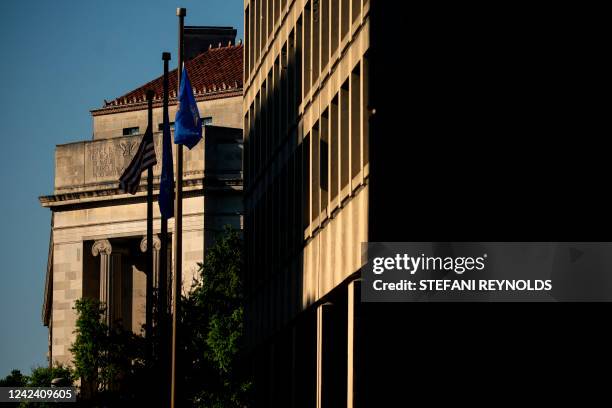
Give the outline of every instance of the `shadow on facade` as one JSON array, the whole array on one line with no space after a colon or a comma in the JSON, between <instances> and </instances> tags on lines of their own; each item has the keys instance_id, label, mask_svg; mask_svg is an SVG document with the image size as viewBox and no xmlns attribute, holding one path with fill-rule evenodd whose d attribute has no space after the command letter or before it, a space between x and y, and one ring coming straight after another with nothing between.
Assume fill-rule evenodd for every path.
<instances>
[{"instance_id":1,"label":"shadow on facade","mask_svg":"<svg viewBox=\"0 0 612 408\"><path fill-rule=\"evenodd\" d=\"M95 241L90 240L83 243L83 297L99 300L108 299L107 307L111 326L121 325L123 329L130 330L137 334L141 334L145 321L146 293L146 258L140 247L142 237L110 238L111 253L95 256L91 253ZM108 262L108 288L101 287L101 280L105 273L103 262ZM101 256L108 256L107 260L103 261Z\"/></svg>"}]
</instances>

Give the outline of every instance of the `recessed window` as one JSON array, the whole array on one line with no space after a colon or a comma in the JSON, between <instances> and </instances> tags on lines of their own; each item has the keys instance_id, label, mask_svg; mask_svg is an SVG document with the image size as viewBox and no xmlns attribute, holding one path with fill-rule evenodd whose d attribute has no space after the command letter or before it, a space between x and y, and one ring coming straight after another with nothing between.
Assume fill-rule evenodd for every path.
<instances>
[{"instance_id":1,"label":"recessed window","mask_svg":"<svg viewBox=\"0 0 612 408\"><path fill-rule=\"evenodd\" d=\"M212 125L213 123L213 118L211 117L205 117L203 118L202 119L202 126Z\"/></svg>"},{"instance_id":2,"label":"recessed window","mask_svg":"<svg viewBox=\"0 0 612 408\"><path fill-rule=\"evenodd\" d=\"M123 136L125 136L136 135L140 133L139 131L139 127L130 127L126 128L123 128Z\"/></svg>"},{"instance_id":3,"label":"recessed window","mask_svg":"<svg viewBox=\"0 0 612 408\"><path fill-rule=\"evenodd\" d=\"M163 123L159 123L158 126L158 131L163 131ZM174 130L174 122L170 122L170 129L173 130Z\"/></svg>"}]
</instances>

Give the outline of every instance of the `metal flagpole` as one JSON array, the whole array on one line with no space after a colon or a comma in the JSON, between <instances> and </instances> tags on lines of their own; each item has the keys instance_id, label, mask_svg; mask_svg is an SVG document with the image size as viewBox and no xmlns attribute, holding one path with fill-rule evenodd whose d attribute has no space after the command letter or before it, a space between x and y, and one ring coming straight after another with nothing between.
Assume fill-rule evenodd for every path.
<instances>
[{"instance_id":1,"label":"metal flagpole","mask_svg":"<svg viewBox=\"0 0 612 408\"><path fill-rule=\"evenodd\" d=\"M146 264L147 268L146 283L146 319L145 323L146 335L146 364L150 366L152 362L152 323L153 297L152 293L153 287L153 166L149 166L147 170L147 226L146 237L147 241L146 254ZM154 91L147 89L146 96L148 107L148 129L152 133L152 103L154 95Z\"/></svg>"},{"instance_id":2,"label":"metal flagpole","mask_svg":"<svg viewBox=\"0 0 612 408\"><path fill-rule=\"evenodd\" d=\"M161 235L160 239L161 243L159 258L158 299L158 316L159 338L159 346L160 376L161 384L160 391L162 394L162 407L168 402L169 391L167 381L169 377L168 369L170 365L169 362L169 351L168 331L170 327L168 325L168 259L168 220L163 215L161 218ZM168 77L169 61L171 57L170 53L164 52L161 57L164 62L163 91L163 127L170 126L166 122L168 119L168 100L169 82ZM163 151L162 156L168 153Z\"/></svg>"},{"instance_id":3,"label":"metal flagpole","mask_svg":"<svg viewBox=\"0 0 612 408\"><path fill-rule=\"evenodd\" d=\"M173 302L174 308L173 318L172 341L171 396L171 408L177 407L177 379L178 341L178 326L180 318L180 300L182 285L182 191L183 161L183 146L179 144L176 147L177 151L176 170L176 183L175 192L176 196L175 213L174 244L174 291ZM178 83L177 88L177 98L180 90L181 74L183 59L183 43L184 19L186 12L186 8L177 8L176 13L179 19L178 67L177 70Z\"/></svg>"}]
</instances>

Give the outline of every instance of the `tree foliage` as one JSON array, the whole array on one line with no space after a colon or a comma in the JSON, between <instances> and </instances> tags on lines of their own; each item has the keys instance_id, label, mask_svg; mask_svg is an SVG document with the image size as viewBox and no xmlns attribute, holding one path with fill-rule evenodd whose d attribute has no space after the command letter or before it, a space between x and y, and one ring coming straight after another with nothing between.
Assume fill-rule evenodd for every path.
<instances>
[{"instance_id":1,"label":"tree foliage","mask_svg":"<svg viewBox=\"0 0 612 408\"><path fill-rule=\"evenodd\" d=\"M64 365L59 364L51 367L35 367L28 378L27 386L32 387L50 387L53 380L56 379L64 379L62 386L69 386L73 383L74 377L72 370Z\"/></svg>"},{"instance_id":2,"label":"tree foliage","mask_svg":"<svg viewBox=\"0 0 612 408\"><path fill-rule=\"evenodd\" d=\"M238 232L228 227L217 239L214 245L207 249L205 261L200 266L199 272L188 295L182 299L182 344L186 397L192 406L209 407L242 407L246 405L251 385L241 366L241 349L243 338L243 297L241 275L243 264L242 241Z\"/></svg>"},{"instance_id":3,"label":"tree foliage","mask_svg":"<svg viewBox=\"0 0 612 408\"><path fill-rule=\"evenodd\" d=\"M179 406L218 408L242 408L248 405L251 383L242 366L243 319L243 297L241 276L243 265L242 240L238 232L228 227L207 251L205 259L187 295L182 297L179 332L179 395L183 401L179 401ZM81 406L129 406L144 402L153 394L152 387L162 386L152 378L156 361L144 362L145 339L118 325L110 329L104 322L105 305L95 299L83 298L76 301L74 308L77 314L75 340L70 349L73 356L73 371L63 366L34 369L30 377L24 376L17 369L0 381L0 386L49 386L53 378L80 379L80 398Z\"/></svg>"},{"instance_id":4,"label":"tree foliage","mask_svg":"<svg viewBox=\"0 0 612 408\"><path fill-rule=\"evenodd\" d=\"M61 365L56 365L52 367L35 367L29 376L24 375L18 370L12 370L8 376L0 380L0 387L50 387L53 379L63 379L64 381L60 386L71 386L73 382L73 374L69 367ZM63 407L67 405L60 403L26 402L21 402L18 407L36 408Z\"/></svg>"},{"instance_id":5,"label":"tree foliage","mask_svg":"<svg viewBox=\"0 0 612 408\"><path fill-rule=\"evenodd\" d=\"M76 327L76 338L70 349L73 356L73 362L76 376L83 382L97 384L101 377L104 377L105 353L105 344L107 340L108 327L102 320L105 310L104 306L96 299L87 298L83 298L76 301L74 308L77 314Z\"/></svg>"},{"instance_id":6,"label":"tree foliage","mask_svg":"<svg viewBox=\"0 0 612 408\"><path fill-rule=\"evenodd\" d=\"M28 377L23 375L20 370L13 369L9 375L2 379L0 379L0 387L23 387L27 386Z\"/></svg>"},{"instance_id":7,"label":"tree foliage","mask_svg":"<svg viewBox=\"0 0 612 408\"><path fill-rule=\"evenodd\" d=\"M129 330L124 330L121 325L116 325L111 329L102 321L105 311L105 305L95 299L83 298L76 301L74 308L77 312L76 331L76 338L70 350L73 355L73 362L76 377L81 379L81 397L86 400L97 401L101 403L115 402L119 399L123 401L137 400L146 384L143 353L144 347L144 339L134 334Z\"/></svg>"}]
</instances>

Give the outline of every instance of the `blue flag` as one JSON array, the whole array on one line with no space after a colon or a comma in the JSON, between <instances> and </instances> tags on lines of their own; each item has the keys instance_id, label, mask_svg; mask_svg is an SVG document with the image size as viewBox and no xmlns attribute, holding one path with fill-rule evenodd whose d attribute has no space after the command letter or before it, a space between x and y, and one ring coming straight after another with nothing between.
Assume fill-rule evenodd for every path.
<instances>
[{"instance_id":1,"label":"blue flag","mask_svg":"<svg viewBox=\"0 0 612 408\"><path fill-rule=\"evenodd\" d=\"M158 201L161 214L163 218L168 219L173 217L174 213L173 184L173 167L172 144L167 109L164 113L163 125L162 146L163 146L162 159L162 171L160 181L160 188Z\"/></svg>"},{"instance_id":2,"label":"blue flag","mask_svg":"<svg viewBox=\"0 0 612 408\"><path fill-rule=\"evenodd\" d=\"M181 144L191 149L197 144L202 137L202 130L201 121L191 85L188 77L187 70L183 67L178 99L179 107L175 119L175 144Z\"/></svg>"}]
</instances>

